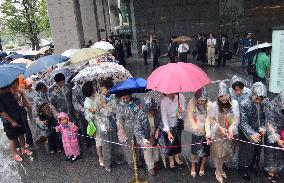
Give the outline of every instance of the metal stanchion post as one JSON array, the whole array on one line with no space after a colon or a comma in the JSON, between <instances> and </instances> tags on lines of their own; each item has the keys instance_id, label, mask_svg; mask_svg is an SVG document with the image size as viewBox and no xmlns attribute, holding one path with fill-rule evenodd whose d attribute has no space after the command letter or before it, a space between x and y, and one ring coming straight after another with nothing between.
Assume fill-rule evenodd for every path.
<instances>
[{"instance_id":1,"label":"metal stanchion post","mask_svg":"<svg viewBox=\"0 0 284 183\"><path fill-rule=\"evenodd\" d=\"M131 142L131 148L133 157L134 167L134 176L130 181L129 183L149 183L146 179L140 178L138 176L138 169L137 160L136 149L133 139Z\"/></svg>"}]
</instances>

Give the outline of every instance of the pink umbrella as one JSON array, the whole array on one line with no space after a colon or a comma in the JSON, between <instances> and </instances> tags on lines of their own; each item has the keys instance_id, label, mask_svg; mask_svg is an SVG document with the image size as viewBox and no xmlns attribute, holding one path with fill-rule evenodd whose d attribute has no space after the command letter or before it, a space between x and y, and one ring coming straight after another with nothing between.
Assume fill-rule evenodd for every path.
<instances>
[{"instance_id":1,"label":"pink umbrella","mask_svg":"<svg viewBox=\"0 0 284 183\"><path fill-rule=\"evenodd\" d=\"M148 77L147 82L147 89L151 89L157 91L159 91L166 94L182 92L194 92L203 87L211 83L211 82L207 75L202 69L195 65L190 63L185 63L180 62L176 63L170 63L166 65L162 66L157 69Z\"/></svg>"}]
</instances>

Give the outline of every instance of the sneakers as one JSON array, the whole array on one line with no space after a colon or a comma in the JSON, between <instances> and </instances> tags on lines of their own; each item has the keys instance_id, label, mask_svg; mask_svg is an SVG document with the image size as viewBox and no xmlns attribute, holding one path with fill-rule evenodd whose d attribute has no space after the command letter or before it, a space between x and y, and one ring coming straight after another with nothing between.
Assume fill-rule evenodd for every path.
<instances>
[{"instance_id":1,"label":"sneakers","mask_svg":"<svg viewBox=\"0 0 284 183\"><path fill-rule=\"evenodd\" d=\"M20 162L24 160L17 154L13 156L13 159L18 162Z\"/></svg>"},{"instance_id":2,"label":"sneakers","mask_svg":"<svg viewBox=\"0 0 284 183\"><path fill-rule=\"evenodd\" d=\"M34 154L32 152L27 149L23 150L22 151L22 155L32 156Z\"/></svg>"},{"instance_id":3,"label":"sneakers","mask_svg":"<svg viewBox=\"0 0 284 183\"><path fill-rule=\"evenodd\" d=\"M56 151L52 150L51 149L50 154L54 154L55 152Z\"/></svg>"},{"instance_id":4,"label":"sneakers","mask_svg":"<svg viewBox=\"0 0 284 183\"><path fill-rule=\"evenodd\" d=\"M112 169L111 171L111 168L105 168L106 171L110 173L111 173Z\"/></svg>"},{"instance_id":5,"label":"sneakers","mask_svg":"<svg viewBox=\"0 0 284 183\"><path fill-rule=\"evenodd\" d=\"M104 167L104 161L100 156L99 158L99 165L103 167Z\"/></svg>"},{"instance_id":6,"label":"sneakers","mask_svg":"<svg viewBox=\"0 0 284 183\"><path fill-rule=\"evenodd\" d=\"M79 156L73 156L71 160L72 163L78 160L79 158Z\"/></svg>"}]
</instances>

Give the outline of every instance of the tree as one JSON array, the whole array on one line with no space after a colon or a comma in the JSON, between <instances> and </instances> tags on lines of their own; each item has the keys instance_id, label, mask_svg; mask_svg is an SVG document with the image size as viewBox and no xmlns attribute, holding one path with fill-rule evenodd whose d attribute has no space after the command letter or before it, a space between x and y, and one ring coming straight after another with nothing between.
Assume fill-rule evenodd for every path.
<instances>
[{"instance_id":1,"label":"tree","mask_svg":"<svg viewBox=\"0 0 284 183\"><path fill-rule=\"evenodd\" d=\"M220 9L219 7L220 13L220 32L221 34L225 34L229 39L230 40L236 41L236 37L241 37L244 31L244 27L242 19L244 15L244 0L221 0L219 1Z\"/></svg>"},{"instance_id":2,"label":"tree","mask_svg":"<svg viewBox=\"0 0 284 183\"><path fill-rule=\"evenodd\" d=\"M2 13L2 18L1 22L9 31L12 35L20 34L29 39L31 43L33 49L39 49L39 40L38 35L41 33L46 35L50 35L50 27L47 14L47 9L46 0L5 0L0 6L0 10Z\"/></svg>"}]
</instances>

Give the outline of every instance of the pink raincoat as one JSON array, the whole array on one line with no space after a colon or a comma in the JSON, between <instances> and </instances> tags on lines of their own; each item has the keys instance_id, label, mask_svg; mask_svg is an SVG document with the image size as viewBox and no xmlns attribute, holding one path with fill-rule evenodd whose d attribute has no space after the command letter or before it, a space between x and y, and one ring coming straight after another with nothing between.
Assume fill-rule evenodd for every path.
<instances>
[{"instance_id":1,"label":"pink raincoat","mask_svg":"<svg viewBox=\"0 0 284 183\"><path fill-rule=\"evenodd\" d=\"M69 118L67 114L63 112L62 112L60 113L59 113L57 118L59 119L62 118L67 118L69 122L67 123L69 124L65 125L61 124L56 127L56 130L62 134L62 141L64 149L66 156L79 156L80 154L80 149L78 137L77 133L78 131L78 127L73 123L69 121Z\"/></svg>"}]
</instances>

